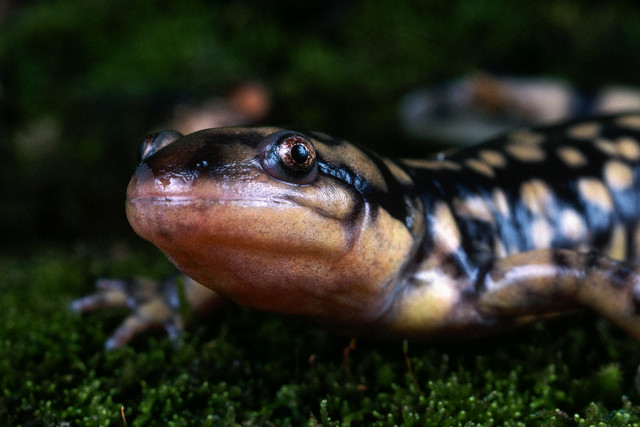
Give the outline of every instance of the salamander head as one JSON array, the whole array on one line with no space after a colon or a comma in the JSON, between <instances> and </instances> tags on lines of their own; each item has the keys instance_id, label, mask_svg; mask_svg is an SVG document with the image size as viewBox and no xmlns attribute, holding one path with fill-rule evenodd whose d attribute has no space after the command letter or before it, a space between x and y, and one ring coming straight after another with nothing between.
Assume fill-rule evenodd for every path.
<instances>
[{"instance_id":1,"label":"salamander head","mask_svg":"<svg viewBox=\"0 0 640 427\"><path fill-rule=\"evenodd\" d=\"M398 197L390 195L389 184L376 159L353 146L317 133L306 134L275 128L221 128L205 130L184 136L172 131L151 135L141 146L141 161L129 185L127 195L127 216L136 232L156 245L188 276L242 304L276 312L301 314L327 321L372 320L380 316L389 305L394 285L415 248L414 237L423 231L418 207L405 208L402 215L385 207Z\"/></svg>"}]
</instances>

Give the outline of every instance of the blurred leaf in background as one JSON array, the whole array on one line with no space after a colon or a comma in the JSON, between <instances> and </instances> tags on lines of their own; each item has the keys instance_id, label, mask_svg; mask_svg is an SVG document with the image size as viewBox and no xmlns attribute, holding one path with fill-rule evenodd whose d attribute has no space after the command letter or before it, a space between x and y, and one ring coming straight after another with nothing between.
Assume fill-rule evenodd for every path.
<instances>
[{"instance_id":1,"label":"blurred leaf in background","mask_svg":"<svg viewBox=\"0 0 640 427\"><path fill-rule=\"evenodd\" d=\"M640 6L630 0L611 3L571 0L555 0L541 4L488 0L468 2L407 1L241 1L98 1L55 0L8 3L0 27L1 144L0 149L0 238L7 241L73 241L78 239L131 237L123 211L124 191L135 162L136 144L149 132L166 126L177 104L197 103L225 94L238 83L250 79L262 82L273 95L273 107L266 121L322 130L386 152L408 138L400 133L397 116L399 98L413 88L436 84L477 70L516 75L550 75L564 77L588 92L608 82L637 84Z\"/></svg>"}]
</instances>

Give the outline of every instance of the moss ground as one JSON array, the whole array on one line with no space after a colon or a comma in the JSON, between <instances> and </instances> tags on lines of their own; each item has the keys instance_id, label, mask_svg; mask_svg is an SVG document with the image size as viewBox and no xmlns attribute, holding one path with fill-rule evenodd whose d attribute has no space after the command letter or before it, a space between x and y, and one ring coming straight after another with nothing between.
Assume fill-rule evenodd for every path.
<instances>
[{"instance_id":1,"label":"moss ground","mask_svg":"<svg viewBox=\"0 0 640 427\"><path fill-rule=\"evenodd\" d=\"M159 254L117 249L105 253L79 246L72 249L40 249L25 257L0 255L3 276L0 282L0 424L5 425L238 425L516 425L640 425L640 402L635 382L639 345L603 320L586 314L560 319L481 340L459 344L376 343L360 341L344 356L350 339L336 336L307 324L230 305L214 318L196 319L176 347L159 333L149 333L123 349L107 352L101 348L110 331L115 328L125 312L95 313L77 317L65 309L70 300L91 291L91 281L98 275L124 276L143 272L161 277L172 270Z\"/></svg>"}]
</instances>

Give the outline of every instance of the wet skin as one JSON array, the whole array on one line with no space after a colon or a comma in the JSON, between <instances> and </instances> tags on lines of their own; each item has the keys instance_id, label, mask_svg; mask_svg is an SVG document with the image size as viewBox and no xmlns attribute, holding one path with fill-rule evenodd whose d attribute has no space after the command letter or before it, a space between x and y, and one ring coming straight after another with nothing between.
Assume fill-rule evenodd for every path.
<instances>
[{"instance_id":1,"label":"wet skin","mask_svg":"<svg viewBox=\"0 0 640 427\"><path fill-rule=\"evenodd\" d=\"M185 275L185 300L197 310L226 298L261 310L306 317L349 334L365 333L386 337L437 338L443 336L473 336L583 307L595 310L640 340L640 269L633 263L640 255L640 115L620 115L514 132L480 145L430 159L390 160L319 132L299 132L269 127L208 129L184 136L172 131L149 136L141 145L141 161L127 190L127 216L136 233L156 244ZM103 281L99 293L73 302L76 310L128 304L134 311L106 346L117 347L148 326L162 325L173 334L181 329L174 281L146 285L138 282Z\"/></svg>"}]
</instances>

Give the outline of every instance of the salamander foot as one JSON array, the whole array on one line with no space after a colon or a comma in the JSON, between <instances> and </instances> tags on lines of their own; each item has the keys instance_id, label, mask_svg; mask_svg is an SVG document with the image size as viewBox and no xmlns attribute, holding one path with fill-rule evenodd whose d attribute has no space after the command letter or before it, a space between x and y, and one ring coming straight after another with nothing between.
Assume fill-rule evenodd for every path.
<instances>
[{"instance_id":1,"label":"salamander foot","mask_svg":"<svg viewBox=\"0 0 640 427\"><path fill-rule=\"evenodd\" d=\"M96 281L97 291L90 295L71 301L70 308L73 312L82 313L105 308L115 308L128 307L132 312L121 324L106 342L104 347L108 350L120 347L128 343L137 335L151 328L163 328L167 333L170 339L175 340L184 329L184 323L180 310L180 302L177 279L175 275L164 281L157 281L146 279L138 279L126 280L101 278Z\"/></svg>"}]
</instances>

